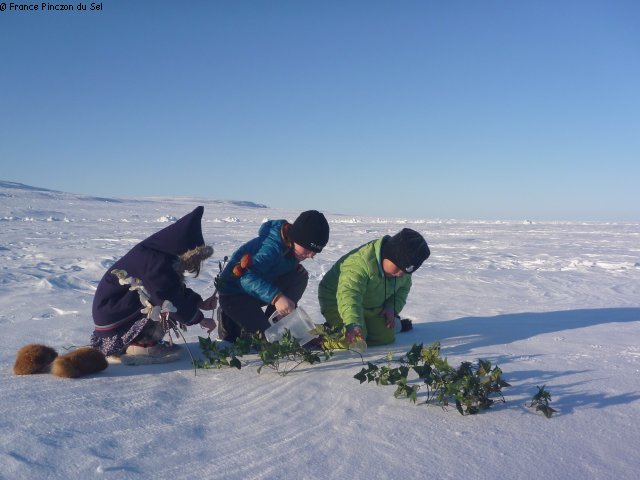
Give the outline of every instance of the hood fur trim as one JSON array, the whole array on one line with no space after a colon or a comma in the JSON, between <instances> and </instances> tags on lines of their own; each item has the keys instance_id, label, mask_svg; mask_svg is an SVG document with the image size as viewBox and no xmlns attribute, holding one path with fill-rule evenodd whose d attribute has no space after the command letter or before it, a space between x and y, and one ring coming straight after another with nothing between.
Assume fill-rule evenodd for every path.
<instances>
[{"instance_id":1,"label":"hood fur trim","mask_svg":"<svg viewBox=\"0 0 640 480\"><path fill-rule=\"evenodd\" d=\"M178 261L176 264L176 272L182 275L185 271L192 272L199 272L202 262L212 256L214 252L213 247L204 244L189 250L178 256Z\"/></svg>"}]
</instances>

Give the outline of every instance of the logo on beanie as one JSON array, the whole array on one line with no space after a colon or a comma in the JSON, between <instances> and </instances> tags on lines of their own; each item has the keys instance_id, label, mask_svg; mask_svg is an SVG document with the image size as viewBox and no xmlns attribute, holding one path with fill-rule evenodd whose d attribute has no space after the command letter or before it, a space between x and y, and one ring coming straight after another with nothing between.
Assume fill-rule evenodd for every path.
<instances>
[{"instance_id":1,"label":"logo on beanie","mask_svg":"<svg viewBox=\"0 0 640 480\"><path fill-rule=\"evenodd\" d=\"M324 246L325 245L320 245L316 243L312 242L309 242L309 246L313 249L322 250Z\"/></svg>"},{"instance_id":2,"label":"logo on beanie","mask_svg":"<svg viewBox=\"0 0 640 480\"><path fill-rule=\"evenodd\" d=\"M405 268L405 272L410 273L412 273L413 272L415 268L414 265L411 265Z\"/></svg>"}]
</instances>

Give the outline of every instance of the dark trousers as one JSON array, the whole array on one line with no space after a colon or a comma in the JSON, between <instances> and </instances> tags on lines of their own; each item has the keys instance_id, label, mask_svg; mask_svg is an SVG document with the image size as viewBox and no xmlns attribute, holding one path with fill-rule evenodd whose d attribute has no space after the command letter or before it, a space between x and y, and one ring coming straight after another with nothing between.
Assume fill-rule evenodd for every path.
<instances>
[{"instance_id":1,"label":"dark trousers","mask_svg":"<svg viewBox=\"0 0 640 480\"><path fill-rule=\"evenodd\" d=\"M219 302L222 313L218 326L218 338L232 342L244 332L250 333L263 332L270 326L268 319L275 310L274 306L248 294L236 294L228 295L220 294ZM275 284L283 294L290 299L297 305L308 284L308 272L299 264L296 270L280 277L276 280ZM262 309L266 306L266 311Z\"/></svg>"}]
</instances>

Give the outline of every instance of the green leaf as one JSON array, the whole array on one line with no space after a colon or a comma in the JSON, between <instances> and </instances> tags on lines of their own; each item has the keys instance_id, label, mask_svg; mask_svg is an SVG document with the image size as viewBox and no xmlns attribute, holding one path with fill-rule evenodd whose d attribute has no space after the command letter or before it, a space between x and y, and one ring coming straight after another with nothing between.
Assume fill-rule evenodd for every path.
<instances>
[{"instance_id":1,"label":"green leaf","mask_svg":"<svg viewBox=\"0 0 640 480\"><path fill-rule=\"evenodd\" d=\"M413 344L410 350L406 353L407 362L411 367L418 364L422 357L423 343L419 344Z\"/></svg>"},{"instance_id":2,"label":"green leaf","mask_svg":"<svg viewBox=\"0 0 640 480\"><path fill-rule=\"evenodd\" d=\"M556 411L556 410L546 405L539 405L536 407L536 411L542 411L546 418L551 418L551 417Z\"/></svg>"},{"instance_id":3,"label":"green leaf","mask_svg":"<svg viewBox=\"0 0 640 480\"><path fill-rule=\"evenodd\" d=\"M363 382L367 381L367 370L364 368L362 368L360 372L358 374L354 375L354 378L360 381L360 384L365 383Z\"/></svg>"},{"instance_id":4,"label":"green leaf","mask_svg":"<svg viewBox=\"0 0 640 480\"><path fill-rule=\"evenodd\" d=\"M417 365L412 367L414 371L418 376L418 377L422 379L427 378L429 377L432 371L432 367L429 365Z\"/></svg>"},{"instance_id":5,"label":"green leaf","mask_svg":"<svg viewBox=\"0 0 640 480\"><path fill-rule=\"evenodd\" d=\"M235 356L233 356L229 362L229 366L232 367L234 367L240 370L241 368L241 363L239 359Z\"/></svg>"},{"instance_id":6,"label":"green leaf","mask_svg":"<svg viewBox=\"0 0 640 480\"><path fill-rule=\"evenodd\" d=\"M490 373L491 369L491 364L488 360L480 359L479 360L479 365L477 373L480 376L488 375Z\"/></svg>"}]
</instances>

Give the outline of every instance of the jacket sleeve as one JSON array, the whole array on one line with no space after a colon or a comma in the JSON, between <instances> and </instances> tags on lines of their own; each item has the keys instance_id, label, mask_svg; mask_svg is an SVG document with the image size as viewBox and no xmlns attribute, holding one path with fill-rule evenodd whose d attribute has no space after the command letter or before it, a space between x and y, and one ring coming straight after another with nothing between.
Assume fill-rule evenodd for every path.
<instances>
[{"instance_id":1,"label":"jacket sleeve","mask_svg":"<svg viewBox=\"0 0 640 480\"><path fill-rule=\"evenodd\" d=\"M370 277L365 264L357 253L346 258L340 267L336 297L337 301L338 311L346 326L353 323L362 325L364 320L363 299Z\"/></svg>"},{"instance_id":2,"label":"jacket sleeve","mask_svg":"<svg viewBox=\"0 0 640 480\"><path fill-rule=\"evenodd\" d=\"M240 284L246 293L255 297L268 304L271 303L279 292L277 287L265 279L266 273L274 269L282 258L282 254L278 248L271 242L265 242L256 253L251 256L251 266L244 272L240 278Z\"/></svg>"},{"instance_id":3,"label":"jacket sleeve","mask_svg":"<svg viewBox=\"0 0 640 480\"><path fill-rule=\"evenodd\" d=\"M179 275L174 271L173 264L174 258L165 254L155 253L149 256L149 261L147 265L147 272L143 284L150 295L152 304L161 306L164 300L169 300L178 311L170 314L170 318L177 322L186 325L192 325L202 321L203 315L199 309L202 297L194 291L186 287Z\"/></svg>"}]
</instances>

